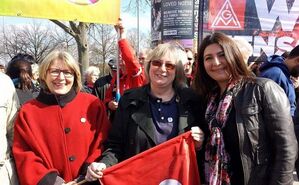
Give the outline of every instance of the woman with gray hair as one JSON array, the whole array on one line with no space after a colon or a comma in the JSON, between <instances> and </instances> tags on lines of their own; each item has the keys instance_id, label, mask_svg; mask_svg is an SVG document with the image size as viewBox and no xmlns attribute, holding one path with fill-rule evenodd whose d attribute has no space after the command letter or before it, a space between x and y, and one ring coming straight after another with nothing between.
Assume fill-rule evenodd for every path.
<instances>
[{"instance_id":1,"label":"woman with gray hair","mask_svg":"<svg viewBox=\"0 0 299 185\"><path fill-rule=\"evenodd\" d=\"M85 72L85 81L83 86L84 92L90 93L90 95L93 91L95 82L99 78L100 72L99 68L95 66L89 66Z\"/></svg>"},{"instance_id":2,"label":"woman with gray hair","mask_svg":"<svg viewBox=\"0 0 299 185\"><path fill-rule=\"evenodd\" d=\"M106 168L129 158L179 135L193 128L192 134L198 148L200 147L203 141L203 133L199 126L199 117L195 117L202 111L196 109L200 108L199 100L192 90L186 87L184 69L182 61L187 59L186 53L178 46L170 43L165 43L157 46L148 56L145 66L145 71L148 84L139 88L126 91L120 100L111 131L109 134L105 151L101 157L100 163L94 162L88 168L86 179L88 181L94 181L103 175L102 170Z\"/></svg>"},{"instance_id":3,"label":"woman with gray hair","mask_svg":"<svg viewBox=\"0 0 299 185\"><path fill-rule=\"evenodd\" d=\"M106 136L108 131L109 125L104 105L98 98L87 93L80 92L82 85L81 80L81 76L78 64L69 53L61 51L54 51L45 57L40 66L40 76L41 90L37 98L30 101L22 106L16 121L13 148L13 153L16 161L16 165L20 183L22 185L32 184L45 185L52 185L73 184L72 180L81 176L85 176L87 166L98 158L102 152L102 143Z\"/></svg>"}]
</instances>

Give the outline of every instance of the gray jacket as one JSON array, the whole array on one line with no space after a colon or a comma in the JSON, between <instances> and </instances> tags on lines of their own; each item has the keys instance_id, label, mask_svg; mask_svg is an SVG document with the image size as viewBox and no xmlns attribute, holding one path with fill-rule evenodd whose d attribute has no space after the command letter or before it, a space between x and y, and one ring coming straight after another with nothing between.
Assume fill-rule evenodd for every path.
<instances>
[{"instance_id":1,"label":"gray jacket","mask_svg":"<svg viewBox=\"0 0 299 185\"><path fill-rule=\"evenodd\" d=\"M288 99L284 92L276 83L271 80L260 78L244 83L240 90L236 95L234 103L236 114L236 120L239 139L239 144L240 152L244 175L244 183L247 185L293 185L293 175L294 165L298 150L297 141L294 132L294 127L290 113L290 107Z\"/></svg>"}]
</instances>

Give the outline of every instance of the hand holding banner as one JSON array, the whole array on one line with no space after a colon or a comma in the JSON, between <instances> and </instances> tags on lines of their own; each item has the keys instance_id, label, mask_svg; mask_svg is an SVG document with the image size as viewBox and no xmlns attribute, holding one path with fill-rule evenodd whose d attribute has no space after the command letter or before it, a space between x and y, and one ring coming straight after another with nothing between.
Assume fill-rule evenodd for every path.
<instances>
[{"instance_id":1,"label":"hand holding banner","mask_svg":"<svg viewBox=\"0 0 299 185\"><path fill-rule=\"evenodd\" d=\"M107 185L111 184L124 185L138 185L142 184L151 185L164 185L168 184L175 185L200 185L194 142L190 132L188 132L170 140L137 155L118 164L104 170L104 174L101 180L102 184Z\"/></svg>"}]
</instances>

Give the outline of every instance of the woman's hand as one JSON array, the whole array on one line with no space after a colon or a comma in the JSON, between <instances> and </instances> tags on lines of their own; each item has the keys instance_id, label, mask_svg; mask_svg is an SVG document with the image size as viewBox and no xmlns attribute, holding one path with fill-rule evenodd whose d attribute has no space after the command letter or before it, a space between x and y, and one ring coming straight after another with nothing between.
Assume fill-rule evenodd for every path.
<instances>
[{"instance_id":1,"label":"woman's hand","mask_svg":"<svg viewBox=\"0 0 299 185\"><path fill-rule=\"evenodd\" d=\"M198 150L201 149L204 139L204 134L202 130L198 127L191 127L191 135L193 138L195 142L195 146L197 150L198 148Z\"/></svg>"},{"instance_id":2,"label":"woman's hand","mask_svg":"<svg viewBox=\"0 0 299 185\"><path fill-rule=\"evenodd\" d=\"M70 182L61 184L64 185L74 185L78 184L74 181L72 181Z\"/></svg>"},{"instance_id":3,"label":"woman's hand","mask_svg":"<svg viewBox=\"0 0 299 185\"><path fill-rule=\"evenodd\" d=\"M103 174L102 170L106 169L106 165L104 163L100 163L94 162L88 166L87 171L85 178L88 181L94 181L100 178L102 178Z\"/></svg>"},{"instance_id":4,"label":"woman's hand","mask_svg":"<svg viewBox=\"0 0 299 185\"><path fill-rule=\"evenodd\" d=\"M115 111L118 107L118 102L117 102L113 100L108 103L108 108L111 110Z\"/></svg>"},{"instance_id":5,"label":"woman's hand","mask_svg":"<svg viewBox=\"0 0 299 185\"><path fill-rule=\"evenodd\" d=\"M114 24L114 27L116 31L119 35L119 39L123 39L126 38L126 32L124 27L122 23L122 20L123 19L119 18L118 22L115 26Z\"/></svg>"}]
</instances>

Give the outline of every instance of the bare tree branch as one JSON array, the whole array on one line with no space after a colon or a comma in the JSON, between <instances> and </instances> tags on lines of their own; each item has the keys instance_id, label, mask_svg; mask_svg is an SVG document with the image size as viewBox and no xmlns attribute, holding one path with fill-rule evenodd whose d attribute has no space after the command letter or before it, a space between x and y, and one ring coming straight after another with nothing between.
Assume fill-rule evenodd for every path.
<instances>
[{"instance_id":1,"label":"bare tree branch","mask_svg":"<svg viewBox=\"0 0 299 185\"><path fill-rule=\"evenodd\" d=\"M75 32L73 31L75 30L73 30L61 22L57 20L49 20L51 21L57 25L61 28L66 32L73 36L74 38L76 36Z\"/></svg>"}]
</instances>

